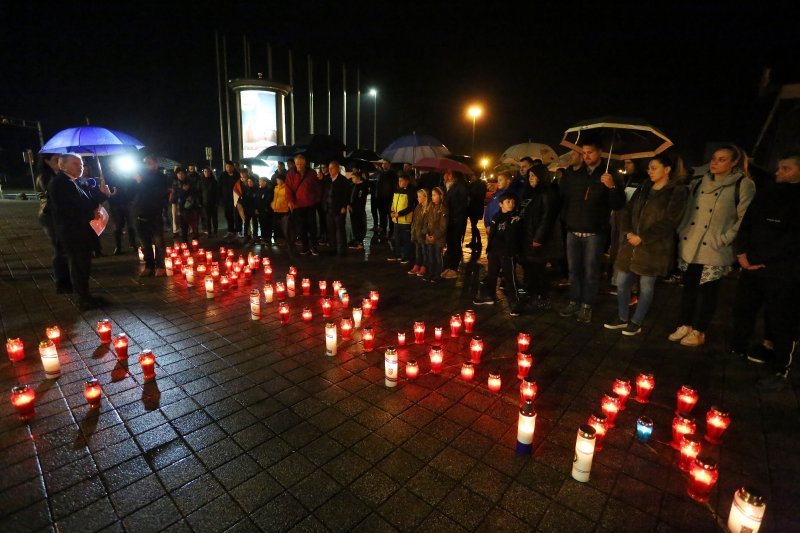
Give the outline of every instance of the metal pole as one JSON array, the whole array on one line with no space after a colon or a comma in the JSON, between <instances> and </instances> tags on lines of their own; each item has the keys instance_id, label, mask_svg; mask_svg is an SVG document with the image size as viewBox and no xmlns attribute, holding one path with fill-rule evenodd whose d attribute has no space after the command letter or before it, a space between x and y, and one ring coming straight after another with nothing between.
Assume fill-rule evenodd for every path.
<instances>
[{"instance_id":1,"label":"metal pole","mask_svg":"<svg viewBox=\"0 0 800 533\"><path fill-rule=\"evenodd\" d=\"M343 130L342 141L346 146L347 140L347 97L346 82L347 78L346 71L346 65L342 64L343 88Z\"/></svg>"},{"instance_id":2,"label":"metal pole","mask_svg":"<svg viewBox=\"0 0 800 533\"><path fill-rule=\"evenodd\" d=\"M215 49L216 71L216 82L218 93L219 126L220 128L221 156L223 163L226 159L225 154L225 143L224 124L223 111L221 78L221 73L219 52L219 32L215 30ZM212 166L210 160L208 165Z\"/></svg>"},{"instance_id":3,"label":"metal pole","mask_svg":"<svg viewBox=\"0 0 800 533\"><path fill-rule=\"evenodd\" d=\"M233 155L231 133L230 101L230 92L227 86L228 79L227 60L227 55L226 38L223 34L222 42L223 48L223 83L225 87L225 110L227 125L227 152L228 158L233 159Z\"/></svg>"},{"instance_id":4,"label":"metal pole","mask_svg":"<svg viewBox=\"0 0 800 533\"><path fill-rule=\"evenodd\" d=\"M290 103L291 120L290 124L291 138L291 145L295 145L295 122L294 99L293 65L292 53L290 49L288 52L289 81L289 85L293 88L292 89L289 95Z\"/></svg>"},{"instance_id":5,"label":"metal pole","mask_svg":"<svg viewBox=\"0 0 800 533\"><path fill-rule=\"evenodd\" d=\"M377 153L377 90L374 95L374 119L373 140L373 151Z\"/></svg>"},{"instance_id":6,"label":"metal pole","mask_svg":"<svg viewBox=\"0 0 800 533\"><path fill-rule=\"evenodd\" d=\"M273 78L273 66L272 49L271 44L268 43L267 48L268 71L268 78L271 82Z\"/></svg>"},{"instance_id":7,"label":"metal pole","mask_svg":"<svg viewBox=\"0 0 800 533\"><path fill-rule=\"evenodd\" d=\"M473 124L472 133L471 154L473 158L475 153L474 149L475 137L476 124L476 120L477 116L473 115Z\"/></svg>"},{"instance_id":8,"label":"metal pole","mask_svg":"<svg viewBox=\"0 0 800 533\"><path fill-rule=\"evenodd\" d=\"M314 108L313 85L313 67L312 58L310 54L307 56L308 78L308 85L309 107L309 121L310 133L313 134L315 133L314 126Z\"/></svg>"},{"instance_id":9,"label":"metal pole","mask_svg":"<svg viewBox=\"0 0 800 533\"><path fill-rule=\"evenodd\" d=\"M360 140L361 106L360 76L360 66L357 70L357 78L356 82L357 88L356 118L356 140L356 148L360 148L361 144Z\"/></svg>"},{"instance_id":10,"label":"metal pole","mask_svg":"<svg viewBox=\"0 0 800 533\"><path fill-rule=\"evenodd\" d=\"M331 91L330 68L330 60L327 60L326 68L327 76L327 132L330 136L332 132L331 111Z\"/></svg>"},{"instance_id":11,"label":"metal pole","mask_svg":"<svg viewBox=\"0 0 800 533\"><path fill-rule=\"evenodd\" d=\"M41 121L37 121L37 127L40 143L40 149L44 146L43 137L42 126Z\"/></svg>"},{"instance_id":12,"label":"metal pole","mask_svg":"<svg viewBox=\"0 0 800 533\"><path fill-rule=\"evenodd\" d=\"M246 35L243 35L243 57L244 75L245 79L249 77L248 64L249 66L248 57L248 51L247 40Z\"/></svg>"}]
</instances>

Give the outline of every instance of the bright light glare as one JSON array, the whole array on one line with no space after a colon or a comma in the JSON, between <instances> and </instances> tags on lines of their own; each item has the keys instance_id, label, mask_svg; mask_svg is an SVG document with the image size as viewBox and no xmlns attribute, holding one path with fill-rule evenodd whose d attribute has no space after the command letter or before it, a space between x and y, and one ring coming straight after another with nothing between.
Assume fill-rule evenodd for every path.
<instances>
[{"instance_id":1,"label":"bright light glare","mask_svg":"<svg viewBox=\"0 0 800 533\"><path fill-rule=\"evenodd\" d=\"M467 113L469 117L474 119L478 117L482 114L482 108L476 105L472 105L474 106L469 107L467 111Z\"/></svg>"},{"instance_id":2,"label":"bright light glare","mask_svg":"<svg viewBox=\"0 0 800 533\"><path fill-rule=\"evenodd\" d=\"M373 88L372 87L369 91L369 94L374 97L376 97L378 92L377 89Z\"/></svg>"},{"instance_id":3,"label":"bright light glare","mask_svg":"<svg viewBox=\"0 0 800 533\"><path fill-rule=\"evenodd\" d=\"M122 174L126 174L134 172L137 168L137 163L133 156L129 155L121 155L114 159L113 165L118 172Z\"/></svg>"},{"instance_id":4,"label":"bright light glare","mask_svg":"<svg viewBox=\"0 0 800 533\"><path fill-rule=\"evenodd\" d=\"M489 159L487 158L483 158L480 160L480 164L483 169L485 169L488 167L489 163Z\"/></svg>"}]
</instances>

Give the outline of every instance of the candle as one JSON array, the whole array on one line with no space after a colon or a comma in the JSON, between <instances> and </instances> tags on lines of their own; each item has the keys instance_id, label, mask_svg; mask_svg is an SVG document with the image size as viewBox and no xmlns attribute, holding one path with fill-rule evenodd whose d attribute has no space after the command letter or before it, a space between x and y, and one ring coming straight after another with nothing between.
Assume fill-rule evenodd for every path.
<instances>
[{"instance_id":1,"label":"candle","mask_svg":"<svg viewBox=\"0 0 800 533\"><path fill-rule=\"evenodd\" d=\"M379 297L379 292L376 290L372 290L369 297L370 301L372 303L372 307L373 311L378 309Z\"/></svg>"},{"instance_id":2,"label":"candle","mask_svg":"<svg viewBox=\"0 0 800 533\"><path fill-rule=\"evenodd\" d=\"M398 346L405 346L406 339L406 335L405 332L398 332L397 335L397 342Z\"/></svg>"},{"instance_id":3,"label":"candle","mask_svg":"<svg viewBox=\"0 0 800 533\"><path fill-rule=\"evenodd\" d=\"M232 259L234 255L234 251L232 249L228 249L226 253L227 257Z\"/></svg>"},{"instance_id":4,"label":"candle","mask_svg":"<svg viewBox=\"0 0 800 533\"><path fill-rule=\"evenodd\" d=\"M476 319L475 314L473 310L465 310L463 321L464 325L465 333L472 333L474 324Z\"/></svg>"},{"instance_id":5,"label":"candle","mask_svg":"<svg viewBox=\"0 0 800 533\"><path fill-rule=\"evenodd\" d=\"M685 472L689 472L694 460L699 454L701 450L701 440L699 436L691 434L684 434L681 441L680 450L679 469Z\"/></svg>"},{"instance_id":6,"label":"candle","mask_svg":"<svg viewBox=\"0 0 800 533\"><path fill-rule=\"evenodd\" d=\"M257 320L261 317L260 300L260 292L256 289L252 289L250 293L250 302L251 320Z\"/></svg>"},{"instance_id":7,"label":"candle","mask_svg":"<svg viewBox=\"0 0 800 533\"><path fill-rule=\"evenodd\" d=\"M398 357L396 349L393 347L388 347L385 352L385 386L391 388L397 386L398 370Z\"/></svg>"},{"instance_id":8,"label":"candle","mask_svg":"<svg viewBox=\"0 0 800 533\"><path fill-rule=\"evenodd\" d=\"M199 244L198 240L194 239L192 240L191 241L191 246L193 250L197 250Z\"/></svg>"},{"instance_id":9,"label":"candle","mask_svg":"<svg viewBox=\"0 0 800 533\"><path fill-rule=\"evenodd\" d=\"M338 296L340 290L342 285L340 281L336 280L335 279L332 283L332 291L334 296Z\"/></svg>"},{"instance_id":10,"label":"candle","mask_svg":"<svg viewBox=\"0 0 800 533\"><path fill-rule=\"evenodd\" d=\"M741 487L735 493L731 508L727 524L728 531L732 533L758 533L764 516L766 507L762 495L754 489L747 487Z\"/></svg>"},{"instance_id":11,"label":"candle","mask_svg":"<svg viewBox=\"0 0 800 533\"><path fill-rule=\"evenodd\" d=\"M226 248L224 247L220 247L219 254L221 258L226 256Z\"/></svg>"},{"instance_id":12,"label":"candle","mask_svg":"<svg viewBox=\"0 0 800 533\"><path fill-rule=\"evenodd\" d=\"M596 430L591 425L583 425L578 428L573 464L572 473L573 479L580 482L588 482L589 480L595 447L596 435Z\"/></svg>"},{"instance_id":13,"label":"candle","mask_svg":"<svg viewBox=\"0 0 800 533\"><path fill-rule=\"evenodd\" d=\"M167 256L164 261L166 275L168 276L172 276L173 274L173 261L171 257Z\"/></svg>"},{"instance_id":14,"label":"candle","mask_svg":"<svg viewBox=\"0 0 800 533\"><path fill-rule=\"evenodd\" d=\"M280 321L282 325L286 325L289 323L289 319L290 309L288 303L284 302L285 301L280 301L278 305L278 309Z\"/></svg>"},{"instance_id":15,"label":"candle","mask_svg":"<svg viewBox=\"0 0 800 533\"><path fill-rule=\"evenodd\" d=\"M238 265L242 268L245 264L245 260L241 254L240 254L237 260Z\"/></svg>"},{"instance_id":16,"label":"candle","mask_svg":"<svg viewBox=\"0 0 800 533\"><path fill-rule=\"evenodd\" d=\"M613 392L605 394L601 402L601 409L607 418L607 426L610 428L614 427L616 418L619 411L619 398L617 394Z\"/></svg>"},{"instance_id":17,"label":"candle","mask_svg":"<svg viewBox=\"0 0 800 533\"><path fill-rule=\"evenodd\" d=\"M328 356L335 356L337 353L337 331L336 326L333 322L328 322L325 327L325 354Z\"/></svg>"},{"instance_id":18,"label":"candle","mask_svg":"<svg viewBox=\"0 0 800 533\"><path fill-rule=\"evenodd\" d=\"M351 337L351 333L353 328L353 324L349 318L343 318L340 323L341 336L343 340L349 340Z\"/></svg>"},{"instance_id":19,"label":"candle","mask_svg":"<svg viewBox=\"0 0 800 533\"><path fill-rule=\"evenodd\" d=\"M520 332L517 336L517 353L529 353L529 350L531 341L531 337L529 333L524 332Z\"/></svg>"},{"instance_id":20,"label":"candle","mask_svg":"<svg viewBox=\"0 0 800 533\"><path fill-rule=\"evenodd\" d=\"M297 268L294 266L290 266L288 270L288 273L293 276L297 276Z\"/></svg>"},{"instance_id":21,"label":"candle","mask_svg":"<svg viewBox=\"0 0 800 533\"><path fill-rule=\"evenodd\" d=\"M483 350L484 346L482 338L479 336L474 336L470 342L470 361L474 364L480 364Z\"/></svg>"},{"instance_id":22,"label":"candle","mask_svg":"<svg viewBox=\"0 0 800 533\"><path fill-rule=\"evenodd\" d=\"M264 280L267 281L271 281L272 279L273 268L267 263L265 264L264 265ZM267 259L264 260L267 261Z\"/></svg>"},{"instance_id":23,"label":"candle","mask_svg":"<svg viewBox=\"0 0 800 533\"><path fill-rule=\"evenodd\" d=\"M308 307L304 307L302 313L302 318L304 322L309 322L311 321L313 317L311 309Z\"/></svg>"},{"instance_id":24,"label":"candle","mask_svg":"<svg viewBox=\"0 0 800 533\"><path fill-rule=\"evenodd\" d=\"M103 319L97 322L97 332L100 338L101 344L106 344L111 342L111 337L112 327L111 323L109 319Z\"/></svg>"},{"instance_id":25,"label":"candle","mask_svg":"<svg viewBox=\"0 0 800 533\"><path fill-rule=\"evenodd\" d=\"M441 327L434 327L434 339L437 341L441 341L443 332L443 328Z\"/></svg>"},{"instance_id":26,"label":"candle","mask_svg":"<svg viewBox=\"0 0 800 533\"><path fill-rule=\"evenodd\" d=\"M116 336L113 342L113 346L118 360L123 360L128 358L128 354L129 340L126 334L123 333L117 336Z\"/></svg>"},{"instance_id":27,"label":"candle","mask_svg":"<svg viewBox=\"0 0 800 533\"><path fill-rule=\"evenodd\" d=\"M694 407L698 400L698 394L695 389L688 385L683 385L677 393L677 406L676 413L690 413Z\"/></svg>"},{"instance_id":28,"label":"candle","mask_svg":"<svg viewBox=\"0 0 800 533\"><path fill-rule=\"evenodd\" d=\"M9 358L12 362L18 362L24 360L24 348L21 339L17 338L12 339L8 337L6 344L7 353Z\"/></svg>"},{"instance_id":29,"label":"candle","mask_svg":"<svg viewBox=\"0 0 800 533\"><path fill-rule=\"evenodd\" d=\"M57 348L60 346L60 342L61 334L60 328L57 326L54 326L46 328L46 334L47 338L51 340Z\"/></svg>"},{"instance_id":30,"label":"candle","mask_svg":"<svg viewBox=\"0 0 800 533\"><path fill-rule=\"evenodd\" d=\"M250 282L252 279L252 270L250 266L246 266L242 269L243 275L244 273L244 278L246 282Z\"/></svg>"},{"instance_id":31,"label":"candle","mask_svg":"<svg viewBox=\"0 0 800 533\"><path fill-rule=\"evenodd\" d=\"M39 348L40 356L45 373L47 379L56 379L61 375L60 362L56 348L52 341L48 340L40 341Z\"/></svg>"},{"instance_id":32,"label":"candle","mask_svg":"<svg viewBox=\"0 0 800 533\"><path fill-rule=\"evenodd\" d=\"M413 330L416 344L420 344L424 343L425 333L426 328L425 323L421 321L414 322Z\"/></svg>"},{"instance_id":33,"label":"candle","mask_svg":"<svg viewBox=\"0 0 800 533\"><path fill-rule=\"evenodd\" d=\"M362 340L363 348L364 352L371 352L373 349L374 335L372 327L364 327L362 334Z\"/></svg>"},{"instance_id":34,"label":"candle","mask_svg":"<svg viewBox=\"0 0 800 533\"><path fill-rule=\"evenodd\" d=\"M450 337L458 337L462 324L460 315L456 314L451 316L450 323Z\"/></svg>"},{"instance_id":35,"label":"candle","mask_svg":"<svg viewBox=\"0 0 800 533\"><path fill-rule=\"evenodd\" d=\"M191 265L187 265L184 269L184 273L187 284L187 287L193 287L194 285L194 269Z\"/></svg>"},{"instance_id":36,"label":"candle","mask_svg":"<svg viewBox=\"0 0 800 533\"><path fill-rule=\"evenodd\" d=\"M273 286L269 283L265 283L263 287L263 291L266 303L271 303L273 302L274 294L274 290Z\"/></svg>"},{"instance_id":37,"label":"candle","mask_svg":"<svg viewBox=\"0 0 800 533\"><path fill-rule=\"evenodd\" d=\"M183 263L180 257L176 257L173 261L173 273L175 277L180 278L183 274Z\"/></svg>"},{"instance_id":38,"label":"candle","mask_svg":"<svg viewBox=\"0 0 800 533\"><path fill-rule=\"evenodd\" d=\"M538 391L538 387L535 381L531 377L527 377L522 380L520 387L520 400L522 404L528 399L532 401L534 400Z\"/></svg>"},{"instance_id":39,"label":"candle","mask_svg":"<svg viewBox=\"0 0 800 533\"><path fill-rule=\"evenodd\" d=\"M207 274L204 281L205 289L207 298L214 298L214 281L213 276Z\"/></svg>"},{"instance_id":40,"label":"candle","mask_svg":"<svg viewBox=\"0 0 800 533\"><path fill-rule=\"evenodd\" d=\"M228 278L228 286L230 289L234 289L238 287L239 274L235 271L233 272L232 272Z\"/></svg>"},{"instance_id":41,"label":"candle","mask_svg":"<svg viewBox=\"0 0 800 533\"><path fill-rule=\"evenodd\" d=\"M188 247L187 243L183 242L185 243L181 243L177 246L175 247L179 247L182 250L187 250L188 248Z\"/></svg>"},{"instance_id":42,"label":"candle","mask_svg":"<svg viewBox=\"0 0 800 533\"><path fill-rule=\"evenodd\" d=\"M327 288L327 282L324 280L320 280L318 284L321 297L322 296L326 296Z\"/></svg>"},{"instance_id":43,"label":"candle","mask_svg":"<svg viewBox=\"0 0 800 533\"><path fill-rule=\"evenodd\" d=\"M322 302L321 307L322 305L322 309L323 317L328 319L331 315L332 305L332 301L330 297L325 297Z\"/></svg>"},{"instance_id":44,"label":"candle","mask_svg":"<svg viewBox=\"0 0 800 533\"><path fill-rule=\"evenodd\" d=\"M530 400L526 400L519 409L518 426L516 453L522 455L532 453L532 445L535 429L536 413L533 407L533 402Z\"/></svg>"},{"instance_id":45,"label":"candle","mask_svg":"<svg viewBox=\"0 0 800 533\"><path fill-rule=\"evenodd\" d=\"M353 307L352 314L354 326L356 328L360 328L363 314L362 308L358 307L354 308Z\"/></svg>"},{"instance_id":46,"label":"candle","mask_svg":"<svg viewBox=\"0 0 800 533\"><path fill-rule=\"evenodd\" d=\"M417 379L419 372L419 368L418 364L416 360L410 360L406 363L405 372L406 370L406 375L409 380Z\"/></svg>"},{"instance_id":47,"label":"candle","mask_svg":"<svg viewBox=\"0 0 800 533\"><path fill-rule=\"evenodd\" d=\"M347 291L343 290L340 297L343 309L344 308L348 308L349 306L350 301L350 297Z\"/></svg>"},{"instance_id":48,"label":"candle","mask_svg":"<svg viewBox=\"0 0 800 533\"><path fill-rule=\"evenodd\" d=\"M217 262L213 262L211 266L211 270L210 272L212 277L216 280L220 275L220 270L219 265Z\"/></svg>"},{"instance_id":49,"label":"candle","mask_svg":"<svg viewBox=\"0 0 800 533\"><path fill-rule=\"evenodd\" d=\"M688 495L695 500L699 502L706 502L717 481L719 475L716 461L710 458L697 456L694 461L690 470L690 474L688 488Z\"/></svg>"},{"instance_id":50,"label":"candle","mask_svg":"<svg viewBox=\"0 0 800 533\"><path fill-rule=\"evenodd\" d=\"M295 277L291 274L287 274L286 279L286 288L288 296L291 298L295 297L296 293Z\"/></svg>"},{"instance_id":51,"label":"candle","mask_svg":"<svg viewBox=\"0 0 800 533\"><path fill-rule=\"evenodd\" d=\"M706 416L706 431L705 440L713 444L719 444L723 434L729 426L731 421L729 414L725 411L713 406L709 410Z\"/></svg>"},{"instance_id":52,"label":"candle","mask_svg":"<svg viewBox=\"0 0 800 533\"><path fill-rule=\"evenodd\" d=\"M213 254L211 251L207 251L205 254L206 263L210 265L213 259Z\"/></svg>"},{"instance_id":53,"label":"candle","mask_svg":"<svg viewBox=\"0 0 800 533\"><path fill-rule=\"evenodd\" d=\"M442 366L443 360L443 354L441 346L437 345L432 345L429 352L431 371L432 374L440 374Z\"/></svg>"},{"instance_id":54,"label":"candle","mask_svg":"<svg viewBox=\"0 0 800 533\"><path fill-rule=\"evenodd\" d=\"M27 385L19 385L12 388L11 395L11 402L18 416L20 421L27 421L31 419L35 416L35 391Z\"/></svg>"},{"instance_id":55,"label":"candle","mask_svg":"<svg viewBox=\"0 0 800 533\"><path fill-rule=\"evenodd\" d=\"M655 385L655 381L652 374L644 373L640 373L636 380L636 395L635 400L640 403L648 403L650 395Z\"/></svg>"},{"instance_id":56,"label":"candle","mask_svg":"<svg viewBox=\"0 0 800 533\"><path fill-rule=\"evenodd\" d=\"M625 410L626 403L630 395L631 391L631 386L630 381L620 378L616 378L612 386L612 390L618 395L619 399L619 410Z\"/></svg>"},{"instance_id":57,"label":"candle","mask_svg":"<svg viewBox=\"0 0 800 533\"><path fill-rule=\"evenodd\" d=\"M638 440L643 443L647 442L653 430L653 422L650 418L645 416L641 416L637 421L636 434Z\"/></svg>"},{"instance_id":58,"label":"candle","mask_svg":"<svg viewBox=\"0 0 800 533\"><path fill-rule=\"evenodd\" d=\"M369 318L371 315L372 308L372 304L369 299L366 298L362 300L362 304L363 314L364 318Z\"/></svg>"},{"instance_id":59,"label":"candle","mask_svg":"<svg viewBox=\"0 0 800 533\"><path fill-rule=\"evenodd\" d=\"M587 424L591 426L595 429L595 451L602 450L602 444L608 428L608 417L604 414L595 412L588 418Z\"/></svg>"},{"instance_id":60,"label":"candle","mask_svg":"<svg viewBox=\"0 0 800 533\"><path fill-rule=\"evenodd\" d=\"M311 285L310 280L309 278L303 278L301 282L301 285L302 293L305 297L310 295L310 289Z\"/></svg>"},{"instance_id":61,"label":"candle","mask_svg":"<svg viewBox=\"0 0 800 533\"><path fill-rule=\"evenodd\" d=\"M695 433L696 427L694 418L687 414L683 413L678 413L673 420L672 425L672 438L671 445L674 449L679 450L683 435Z\"/></svg>"},{"instance_id":62,"label":"candle","mask_svg":"<svg viewBox=\"0 0 800 533\"><path fill-rule=\"evenodd\" d=\"M525 379L528 375L530 371L532 364L532 356L529 354L521 352L517 353L518 361L518 379Z\"/></svg>"},{"instance_id":63,"label":"candle","mask_svg":"<svg viewBox=\"0 0 800 533\"><path fill-rule=\"evenodd\" d=\"M145 262L145 259L143 251L141 247L138 247L138 254L140 264Z\"/></svg>"},{"instance_id":64,"label":"candle","mask_svg":"<svg viewBox=\"0 0 800 533\"><path fill-rule=\"evenodd\" d=\"M280 281L279 281L275 283L275 287L274 292L275 292L275 296L279 301L285 299L286 295L286 289L284 283Z\"/></svg>"},{"instance_id":65,"label":"candle","mask_svg":"<svg viewBox=\"0 0 800 533\"><path fill-rule=\"evenodd\" d=\"M466 381L470 381L473 379L475 371L473 363L468 361L463 363L461 370L461 377Z\"/></svg>"},{"instance_id":66,"label":"candle","mask_svg":"<svg viewBox=\"0 0 800 533\"><path fill-rule=\"evenodd\" d=\"M267 267L271 265L271 263L270 259L265 257L262 261L262 265L263 267Z\"/></svg>"},{"instance_id":67,"label":"candle","mask_svg":"<svg viewBox=\"0 0 800 533\"><path fill-rule=\"evenodd\" d=\"M98 378L90 378L85 381L84 386L84 395L91 409L98 409L101 405L101 395L102 393Z\"/></svg>"},{"instance_id":68,"label":"candle","mask_svg":"<svg viewBox=\"0 0 800 533\"><path fill-rule=\"evenodd\" d=\"M144 380L152 380L156 378L155 369L155 356L153 352L148 349L144 349L140 354L139 359L139 363L141 367L143 372L143 376Z\"/></svg>"},{"instance_id":69,"label":"candle","mask_svg":"<svg viewBox=\"0 0 800 533\"><path fill-rule=\"evenodd\" d=\"M226 292L230 287L230 281L228 276L226 275L222 275L221 277L220 275L219 287L220 285L221 292Z\"/></svg>"},{"instance_id":70,"label":"candle","mask_svg":"<svg viewBox=\"0 0 800 533\"><path fill-rule=\"evenodd\" d=\"M489 374L487 382L488 387L490 391L495 392L499 392L501 388L501 378L499 372L494 371Z\"/></svg>"},{"instance_id":71,"label":"candle","mask_svg":"<svg viewBox=\"0 0 800 533\"><path fill-rule=\"evenodd\" d=\"M195 263L195 262L194 258L190 256L186 260L186 266L190 266L194 267Z\"/></svg>"}]
</instances>

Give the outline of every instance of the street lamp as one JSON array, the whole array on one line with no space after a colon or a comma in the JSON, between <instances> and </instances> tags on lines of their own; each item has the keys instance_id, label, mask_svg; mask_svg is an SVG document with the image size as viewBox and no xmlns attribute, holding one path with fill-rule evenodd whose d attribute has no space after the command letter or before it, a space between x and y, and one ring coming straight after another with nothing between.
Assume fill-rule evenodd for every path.
<instances>
[{"instance_id":1,"label":"street lamp","mask_svg":"<svg viewBox=\"0 0 800 533\"><path fill-rule=\"evenodd\" d=\"M467 115L472 118L472 126L473 124L472 133L472 145L471 154L475 155L474 154L474 148L476 125L476 121L478 117L482 114L482 108L477 105L471 105L467 111Z\"/></svg>"},{"instance_id":2,"label":"street lamp","mask_svg":"<svg viewBox=\"0 0 800 533\"><path fill-rule=\"evenodd\" d=\"M374 101L374 114L373 137L373 151L376 152L377 150L377 99L378 91L374 88L370 88L369 94L373 97Z\"/></svg>"}]
</instances>

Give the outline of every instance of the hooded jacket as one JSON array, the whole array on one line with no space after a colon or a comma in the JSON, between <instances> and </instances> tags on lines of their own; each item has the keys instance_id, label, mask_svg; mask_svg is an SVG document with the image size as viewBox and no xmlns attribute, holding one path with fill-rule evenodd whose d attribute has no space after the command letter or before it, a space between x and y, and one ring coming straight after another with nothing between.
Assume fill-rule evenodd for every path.
<instances>
[{"instance_id":1,"label":"hooded jacket","mask_svg":"<svg viewBox=\"0 0 800 533\"><path fill-rule=\"evenodd\" d=\"M535 188L528 186L521 204L520 214L523 224L522 259L529 262L542 262L561 257L564 255L561 225L558 220L559 210L559 196L557 186L541 180ZM533 247L534 242L538 243L542 246Z\"/></svg>"}]
</instances>

